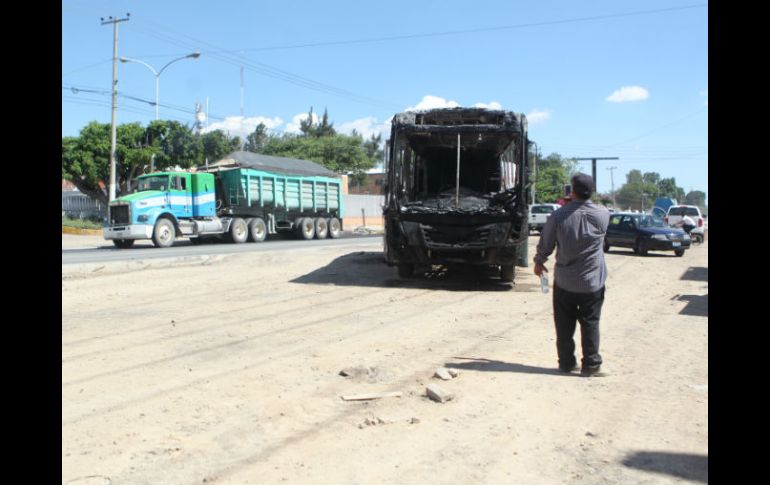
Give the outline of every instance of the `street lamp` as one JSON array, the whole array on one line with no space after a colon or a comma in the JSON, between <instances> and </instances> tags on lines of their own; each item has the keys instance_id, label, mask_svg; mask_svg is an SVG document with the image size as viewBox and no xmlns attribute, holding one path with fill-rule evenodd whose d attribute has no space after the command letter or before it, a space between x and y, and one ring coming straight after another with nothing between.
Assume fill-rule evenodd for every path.
<instances>
[{"instance_id":1,"label":"street lamp","mask_svg":"<svg viewBox=\"0 0 770 485\"><path fill-rule=\"evenodd\" d=\"M157 71L151 66L145 62L140 60L124 57L120 57L120 61L123 63L130 62L134 62L139 63L150 69L155 76L156 80L155 112L155 120L159 120L159 79L160 75L170 64L188 58L196 59L201 56L200 52L195 52L186 56L180 57L171 61L165 65L158 71Z\"/></svg>"}]
</instances>

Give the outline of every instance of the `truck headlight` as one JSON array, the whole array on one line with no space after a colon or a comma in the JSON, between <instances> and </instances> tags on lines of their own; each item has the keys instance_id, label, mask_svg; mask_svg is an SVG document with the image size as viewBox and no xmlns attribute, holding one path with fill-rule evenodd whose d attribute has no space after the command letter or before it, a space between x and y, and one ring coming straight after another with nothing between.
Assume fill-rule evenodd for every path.
<instances>
[{"instance_id":1,"label":"truck headlight","mask_svg":"<svg viewBox=\"0 0 770 485\"><path fill-rule=\"evenodd\" d=\"M137 218L138 222L147 222L149 218L149 216L145 214L141 215L140 214Z\"/></svg>"}]
</instances>

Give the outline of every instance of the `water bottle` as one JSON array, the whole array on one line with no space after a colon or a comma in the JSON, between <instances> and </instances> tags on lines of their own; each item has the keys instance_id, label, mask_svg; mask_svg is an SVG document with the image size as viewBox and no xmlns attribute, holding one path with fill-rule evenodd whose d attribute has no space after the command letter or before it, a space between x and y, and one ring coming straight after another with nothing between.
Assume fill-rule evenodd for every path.
<instances>
[{"instance_id":1,"label":"water bottle","mask_svg":"<svg viewBox=\"0 0 770 485\"><path fill-rule=\"evenodd\" d=\"M548 279L545 274L546 273L542 273L540 279L541 286L541 290L544 294L549 292Z\"/></svg>"}]
</instances>

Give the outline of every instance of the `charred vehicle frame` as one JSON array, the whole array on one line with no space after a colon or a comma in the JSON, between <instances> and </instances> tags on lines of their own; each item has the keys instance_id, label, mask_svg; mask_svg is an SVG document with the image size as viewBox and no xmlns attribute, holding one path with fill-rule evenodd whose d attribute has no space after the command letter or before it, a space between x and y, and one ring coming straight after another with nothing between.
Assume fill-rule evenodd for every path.
<instances>
[{"instance_id":1,"label":"charred vehicle frame","mask_svg":"<svg viewBox=\"0 0 770 485\"><path fill-rule=\"evenodd\" d=\"M498 266L502 280L513 281L515 266L527 267L527 256L529 181L527 123L525 115L507 111L478 108L452 108L400 113L393 118L386 171L385 204L383 212L385 222L384 253L387 264L397 266L401 277L411 277L416 269L438 265L467 264L481 266Z\"/></svg>"}]
</instances>

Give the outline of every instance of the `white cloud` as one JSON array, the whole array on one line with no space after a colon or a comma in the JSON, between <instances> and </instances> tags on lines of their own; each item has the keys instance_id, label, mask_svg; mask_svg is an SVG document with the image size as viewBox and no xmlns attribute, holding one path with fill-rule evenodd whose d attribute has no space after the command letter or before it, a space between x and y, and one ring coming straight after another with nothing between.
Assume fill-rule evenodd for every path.
<instances>
[{"instance_id":1,"label":"white cloud","mask_svg":"<svg viewBox=\"0 0 770 485\"><path fill-rule=\"evenodd\" d=\"M370 138L372 134L381 134L383 139L387 138L387 134L389 131L389 122L387 121L380 123L373 117L367 117L343 123L335 128L337 132L350 135L354 129L365 139Z\"/></svg>"},{"instance_id":2,"label":"white cloud","mask_svg":"<svg viewBox=\"0 0 770 485\"><path fill-rule=\"evenodd\" d=\"M443 98L435 96L429 95L425 95L419 103L415 106L406 108L405 111L412 111L433 109L440 108L453 108L461 106L455 101L448 101Z\"/></svg>"},{"instance_id":3,"label":"white cloud","mask_svg":"<svg viewBox=\"0 0 770 485\"><path fill-rule=\"evenodd\" d=\"M708 89L705 90L700 92L699 94L702 96L706 97L706 99L704 103L704 106L708 107Z\"/></svg>"},{"instance_id":4,"label":"white cloud","mask_svg":"<svg viewBox=\"0 0 770 485\"><path fill-rule=\"evenodd\" d=\"M250 134L254 132L257 126L262 123L270 130L274 129L283 124L283 120L279 117L270 118L261 116L253 117L232 116L226 117L224 121L213 123L209 126L201 130L204 134L218 129L223 131L232 137L238 136L244 139Z\"/></svg>"},{"instance_id":5,"label":"white cloud","mask_svg":"<svg viewBox=\"0 0 770 485\"><path fill-rule=\"evenodd\" d=\"M526 115L527 120L529 124L535 124L543 122L550 119L551 114L551 110L547 109L543 110L534 109Z\"/></svg>"},{"instance_id":6,"label":"white cloud","mask_svg":"<svg viewBox=\"0 0 770 485\"><path fill-rule=\"evenodd\" d=\"M647 99L649 96L649 92L644 88L640 86L624 86L612 93L606 100L610 102L626 102L641 101Z\"/></svg>"},{"instance_id":7,"label":"white cloud","mask_svg":"<svg viewBox=\"0 0 770 485\"><path fill-rule=\"evenodd\" d=\"M306 112L295 115L292 119L292 122L288 123L287 124L284 130L284 133L292 133L297 134L301 133L300 126L301 121L307 120L308 116L308 112ZM313 124L319 123L320 119L317 113L313 112L312 117Z\"/></svg>"},{"instance_id":8,"label":"white cloud","mask_svg":"<svg viewBox=\"0 0 770 485\"><path fill-rule=\"evenodd\" d=\"M489 103L482 103L480 102L473 105L474 107L490 109L495 110L502 110L502 106L499 102L495 101L493 101Z\"/></svg>"}]
</instances>

